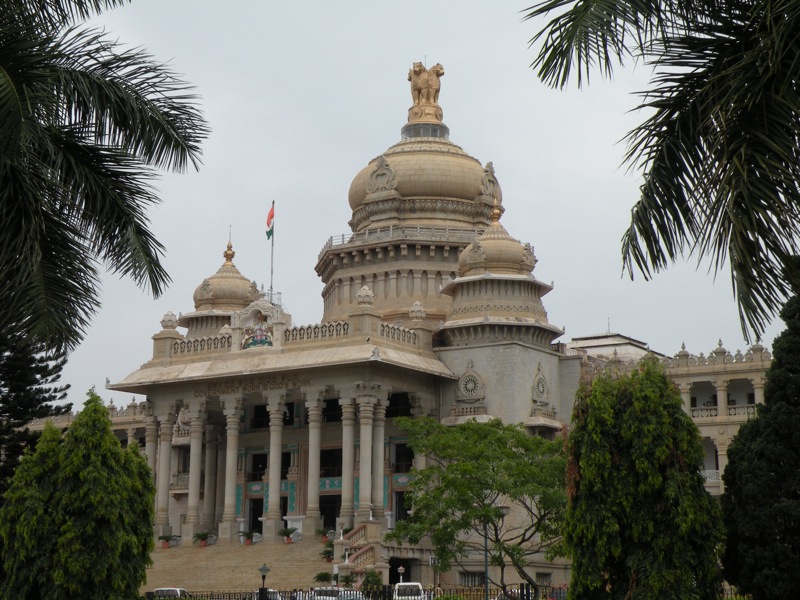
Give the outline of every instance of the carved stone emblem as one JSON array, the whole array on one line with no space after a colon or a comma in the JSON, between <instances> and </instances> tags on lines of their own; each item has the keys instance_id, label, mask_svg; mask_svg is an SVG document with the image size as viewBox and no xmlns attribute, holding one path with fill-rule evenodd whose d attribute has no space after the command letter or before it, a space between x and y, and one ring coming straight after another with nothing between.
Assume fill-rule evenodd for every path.
<instances>
[{"instance_id":1,"label":"carved stone emblem","mask_svg":"<svg viewBox=\"0 0 800 600\"><path fill-rule=\"evenodd\" d=\"M389 164L385 156L381 155L377 160L375 170L370 174L367 186L367 193L369 194L381 191L387 191L395 189L397 184L394 171Z\"/></svg>"}]
</instances>

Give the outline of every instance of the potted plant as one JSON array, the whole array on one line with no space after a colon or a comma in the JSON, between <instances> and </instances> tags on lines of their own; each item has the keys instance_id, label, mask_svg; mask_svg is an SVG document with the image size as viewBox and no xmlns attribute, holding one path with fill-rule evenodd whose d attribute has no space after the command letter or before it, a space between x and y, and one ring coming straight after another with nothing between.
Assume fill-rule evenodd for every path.
<instances>
[{"instance_id":1,"label":"potted plant","mask_svg":"<svg viewBox=\"0 0 800 600\"><path fill-rule=\"evenodd\" d=\"M323 543L327 542L329 538L327 534L328 534L328 530L326 528L322 527L316 530L316 534L317 534L321 536L321 540Z\"/></svg>"},{"instance_id":2,"label":"potted plant","mask_svg":"<svg viewBox=\"0 0 800 600\"><path fill-rule=\"evenodd\" d=\"M320 554L320 556L329 562L332 562L334 554L334 544L333 540L329 540L325 542L323 549Z\"/></svg>"},{"instance_id":3,"label":"potted plant","mask_svg":"<svg viewBox=\"0 0 800 600\"><path fill-rule=\"evenodd\" d=\"M313 578L314 582L321 583L330 583L333 579L331 572L324 571L316 574Z\"/></svg>"},{"instance_id":4,"label":"potted plant","mask_svg":"<svg viewBox=\"0 0 800 600\"><path fill-rule=\"evenodd\" d=\"M193 537L193 541L199 542L200 547L206 547L208 544L208 540L211 534L210 532L196 532Z\"/></svg>"},{"instance_id":5,"label":"potted plant","mask_svg":"<svg viewBox=\"0 0 800 600\"><path fill-rule=\"evenodd\" d=\"M169 548L170 544L174 538L174 536L170 534L171 535L162 535L157 538L161 541L161 544L162 548Z\"/></svg>"},{"instance_id":6,"label":"potted plant","mask_svg":"<svg viewBox=\"0 0 800 600\"><path fill-rule=\"evenodd\" d=\"M244 544L247 545L251 545L253 540L253 536L254 536L256 532L254 531L249 530L245 531L241 531L240 534L244 539Z\"/></svg>"},{"instance_id":7,"label":"potted plant","mask_svg":"<svg viewBox=\"0 0 800 600\"><path fill-rule=\"evenodd\" d=\"M294 527L287 527L279 530L278 534L284 537L286 543L292 543L292 534L298 530Z\"/></svg>"},{"instance_id":8,"label":"potted plant","mask_svg":"<svg viewBox=\"0 0 800 600\"><path fill-rule=\"evenodd\" d=\"M339 585L345 588L351 588L355 580L355 575L350 573L346 574L340 574L338 578Z\"/></svg>"}]
</instances>

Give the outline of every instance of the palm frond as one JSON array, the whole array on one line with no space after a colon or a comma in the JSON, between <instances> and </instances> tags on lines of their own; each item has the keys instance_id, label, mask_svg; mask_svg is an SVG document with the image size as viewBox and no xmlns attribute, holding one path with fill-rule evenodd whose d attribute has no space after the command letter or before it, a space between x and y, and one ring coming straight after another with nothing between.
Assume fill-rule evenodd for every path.
<instances>
[{"instance_id":1,"label":"palm frond","mask_svg":"<svg viewBox=\"0 0 800 600\"><path fill-rule=\"evenodd\" d=\"M157 168L183 170L188 165L199 166L200 144L208 131L187 85L141 50L124 50L97 31L72 28L60 33L32 19L25 11L40 3L4 0L21 12L0 14L0 113L4 118L0 127L3 150L0 154L0 233L6 250L0 258L0 297L4 304L3 328L47 343L54 348L72 348L79 342L98 303L98 270L99 262L159 295L170 280L159 261L164 249L150 231L145 209L159 201L150 184ZM81 17L83 13L119 3L117 2L42 2L57 15L53 19Z\"/></svg>"}]
</instances>

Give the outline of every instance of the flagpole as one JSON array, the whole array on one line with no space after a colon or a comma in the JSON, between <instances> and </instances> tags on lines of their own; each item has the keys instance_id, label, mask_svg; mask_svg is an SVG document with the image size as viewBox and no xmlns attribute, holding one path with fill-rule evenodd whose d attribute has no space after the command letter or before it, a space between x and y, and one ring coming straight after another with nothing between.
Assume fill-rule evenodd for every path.
<instances>
[{"instance_id":1,"label":"flagpole","mask_svg":"<svg viewBox=\"0 0 800 600\"><path fill-rule=\"evenodd\" d=\"M273 303L273 284L274 262L274 243L275 239L274 230L274 224L273 226L273 231L271 237L270 265L270 276L269 299L270 303ZM274 215L274 206L275 202L273 199L272 204L272 211Z\"/></svg>"}]
</instances>

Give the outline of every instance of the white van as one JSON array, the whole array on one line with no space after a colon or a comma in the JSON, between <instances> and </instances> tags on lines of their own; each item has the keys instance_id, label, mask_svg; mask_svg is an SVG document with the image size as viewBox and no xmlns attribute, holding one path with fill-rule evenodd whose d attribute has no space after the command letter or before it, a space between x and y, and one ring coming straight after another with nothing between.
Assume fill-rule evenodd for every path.
<instances>
[{"instance_id":1,"label":"white van","mask_svg":"<svg viewBox=\"0 0 800 600\"><path fill-rule=\"evenodd\" d=\"M153 593L153 598L157 600L160 599L185 598L192 598L191 594L186 590L182 588L156 588Z\"/></svg>"},{"instance_id":2,"label":"white van","mask_svg":"<svg viewBox=\"0 0 800 600\"><path fill-rule=\"evenodd\" d=\"M393 595L393 600L425 600L425 597L422 584L418 582L404 582L395 584Z\"/></svg>"}]
</instances>

